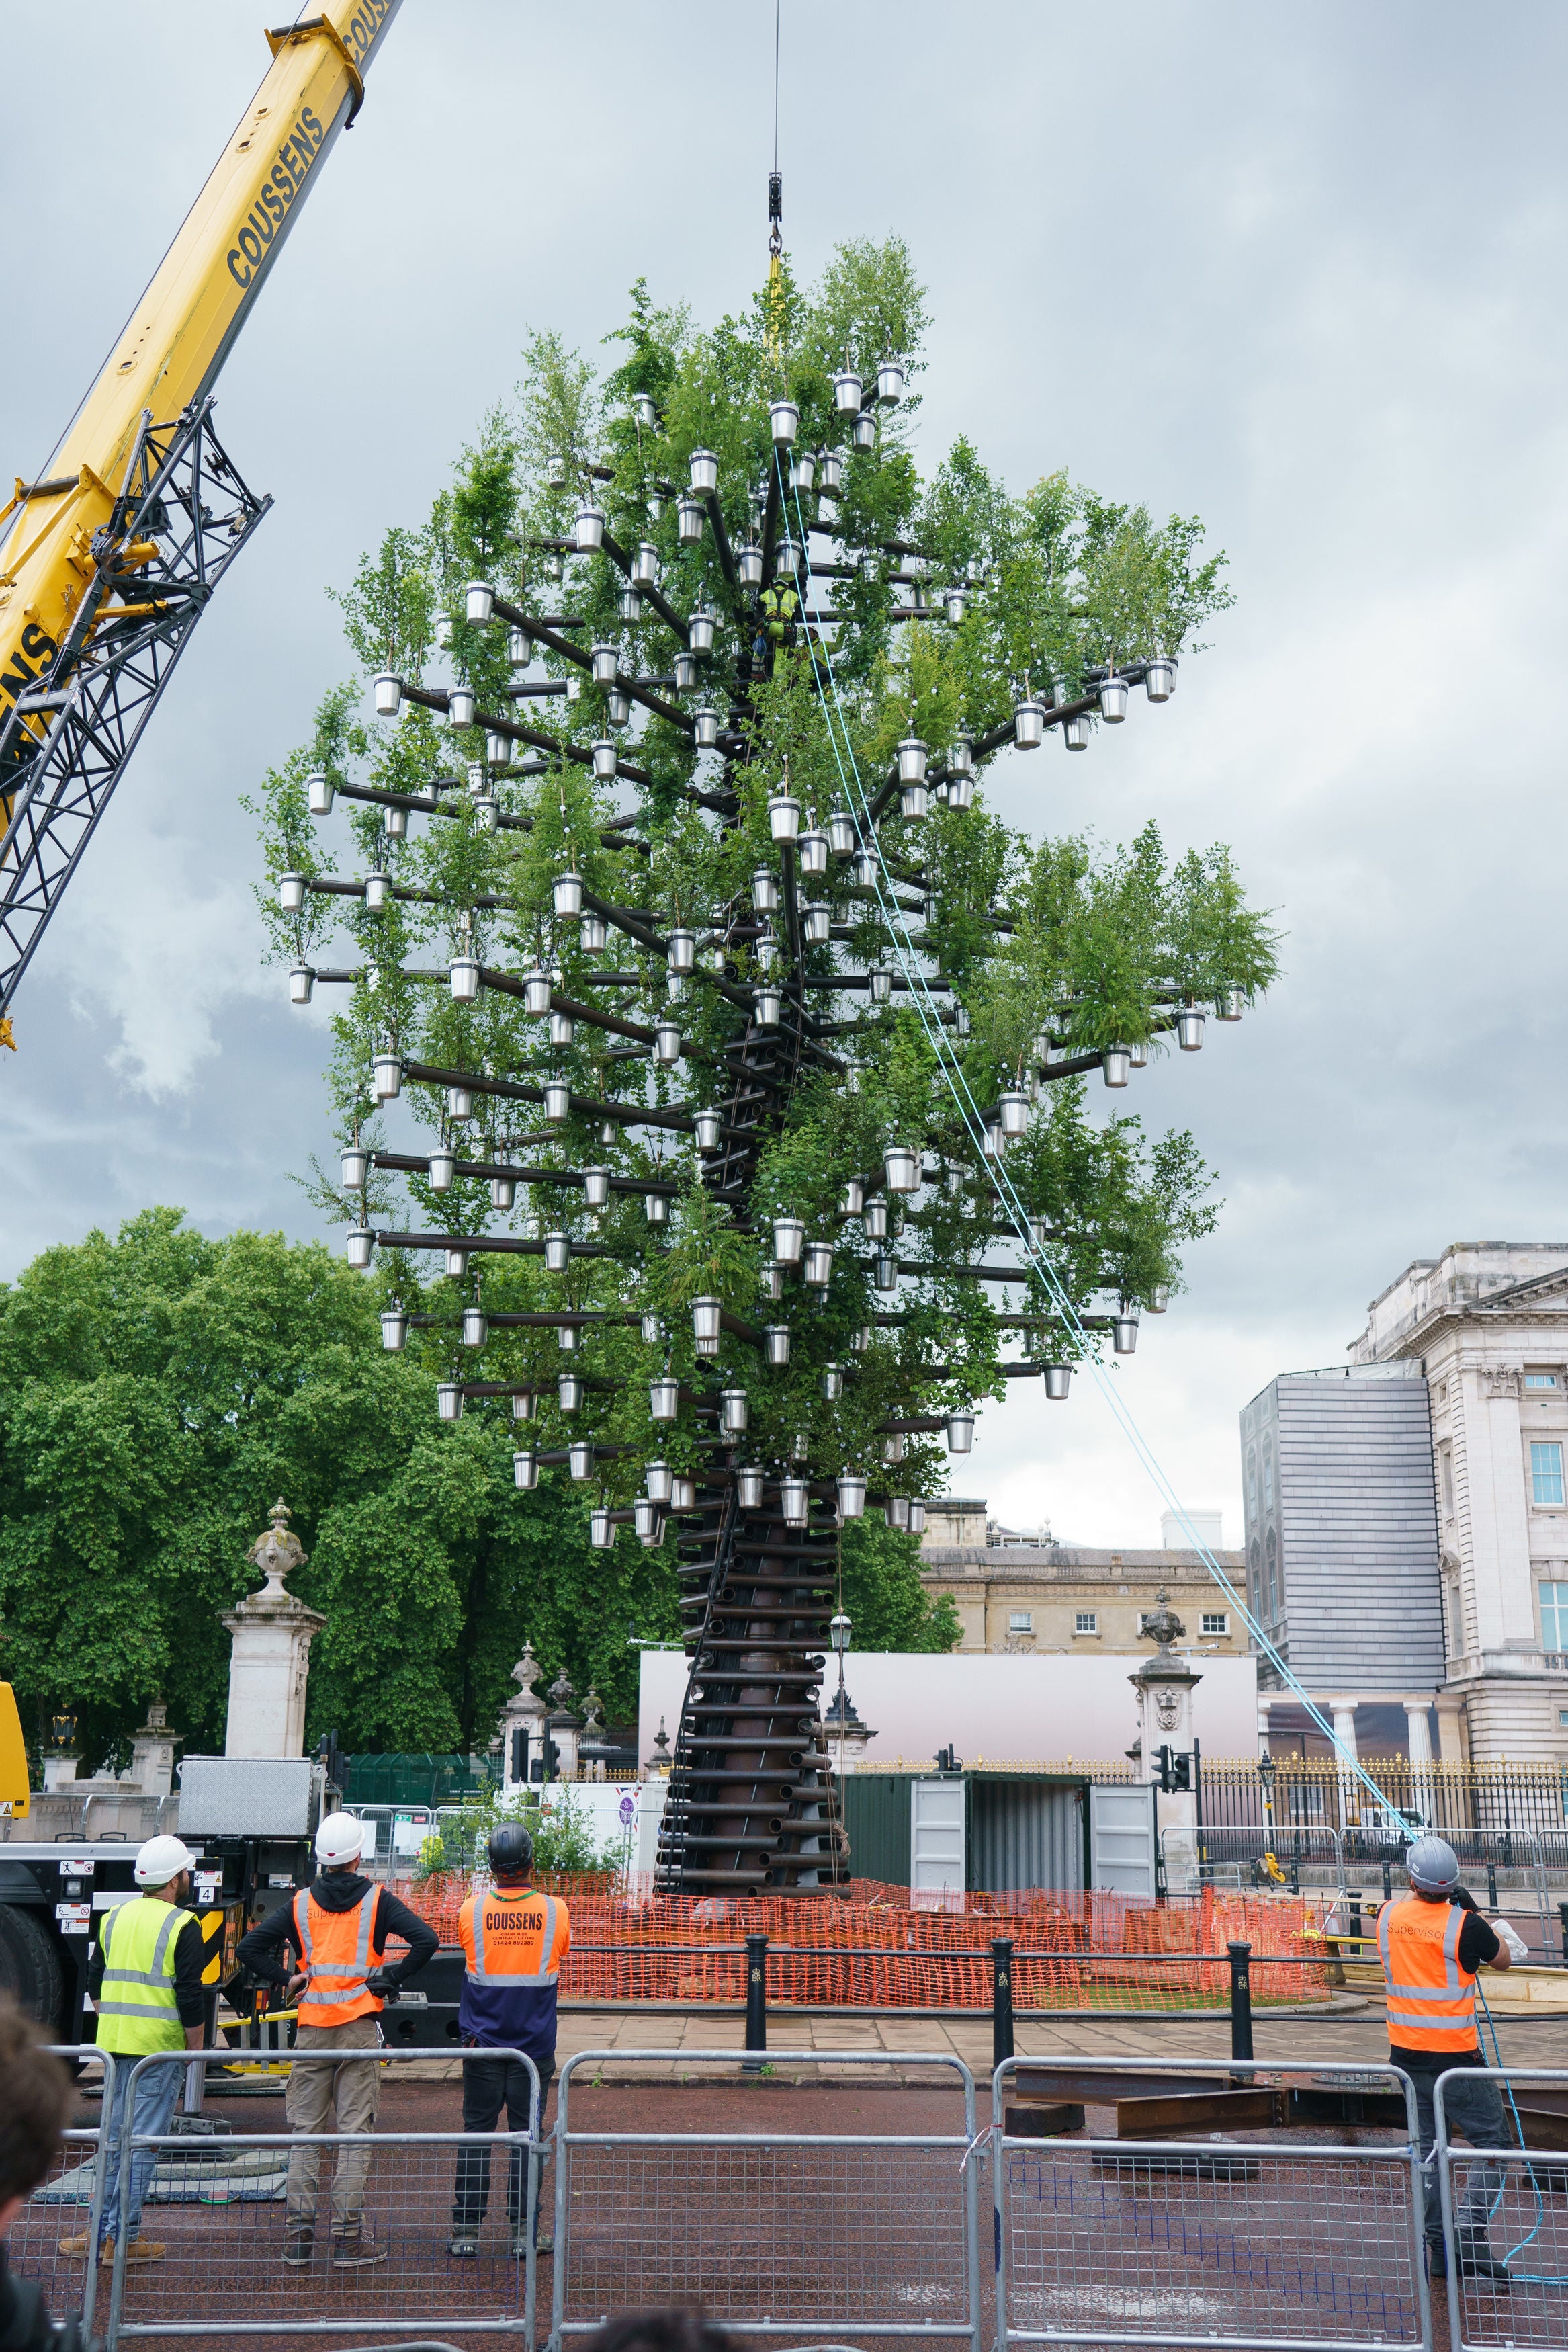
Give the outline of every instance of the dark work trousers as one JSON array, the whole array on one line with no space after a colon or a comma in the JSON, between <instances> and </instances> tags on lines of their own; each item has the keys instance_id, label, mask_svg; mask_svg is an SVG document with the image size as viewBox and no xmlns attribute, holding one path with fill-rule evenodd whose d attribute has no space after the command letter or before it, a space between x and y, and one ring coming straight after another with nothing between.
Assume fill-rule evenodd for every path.
<instances>
[{"instance_id":1,"label":"dark work trousers","mask_svg":"<svg viewBox=\"0 0 1568 2352\"><path fill-rule=\"evenodd\" d=\"M465 2063L462 2118L465 2133L495 2132L504 2105L508 2132L525 2132L528 2129L531 2084L528 2068L515 2060L474 2054ZM458 2154L453 2218L454 2234L476 2235L488 2208L492 2150L486 2146L465 2146ZM507 2189L507 2221L514 2234L522 2228L526 2213L526 2155L516 2146L510 2151ZM540 2127L542 2132L555 2063L552 2057L538 2061L540 2086ZM536 2202L535 2236L539 2229Z\"/></svg>"},{"instance_id":2,"label":"dark work trousers","mask_svg":"<svg viewBox=\"0 0 1568 2352\"><path fill-rule=\"evenodd\" d=\"M1499 2084L1480 2074L1469 2078L1462 2074L1450 2076L1445 2093L1445 2109L1450 2138L1462 2137L1477 2147L1506 2147L1516 2144L1514 2131L1506 2117ZM1436 2126L1433 2089L1442 2067L1416 2068L1396 2054L1392 2063L1407 2070L1415 2088L1425 2197L1425 2231L1429 2241L1439 2242L1443 2232L1435 2153ZM1505 2182L1503 2167L1472 2162L1467 2168L1456 2198L1455 2228L1462 2248L1485 2248L1490 2210Z\"/></svg>"}]
</instances>

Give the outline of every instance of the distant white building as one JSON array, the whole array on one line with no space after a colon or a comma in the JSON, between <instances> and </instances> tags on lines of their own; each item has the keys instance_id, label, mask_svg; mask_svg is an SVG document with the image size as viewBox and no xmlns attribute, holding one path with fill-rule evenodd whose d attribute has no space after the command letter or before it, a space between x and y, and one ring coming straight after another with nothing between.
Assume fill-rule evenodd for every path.
<instances>
[{"instance_id":1,"label":"distant white building","mask_svg":"<svg viewBox=\"0 0 1568 2352\"><path fill-rule=\"evenodd\" d=\"M1447 1673L1438 1712L1458 1712L1472 1757L1568 1760L1568 1244L1454 1244L1437 1260L1414 1262L1371 1306L1366 1328L1349 1349L1357 1366L1411 1360L1424 1375L1429 1396Z\"/></svg>"}]
</instances>

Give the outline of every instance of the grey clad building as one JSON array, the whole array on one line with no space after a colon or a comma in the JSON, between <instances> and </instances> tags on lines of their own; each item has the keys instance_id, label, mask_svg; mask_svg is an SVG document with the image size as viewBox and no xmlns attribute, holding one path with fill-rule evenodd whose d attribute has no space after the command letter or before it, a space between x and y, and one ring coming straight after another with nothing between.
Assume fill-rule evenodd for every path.
<instances>
[{"instance_id":1,"label":"grey clad building","mask_svg":"<svg viewBox=\"0 0 1568 2352\"><path fill-rule=\"evenodd\" d=\"M1337 1731L1355 1737L1361 1748L1427 1750L1427 1707L1446 1672L1429 1396L1420 1362L1401 1360L1281 1374L1250 1402L1240 1417L1246 1548L1249 1609L1312 1696L1333 1702ZM1274 1734L1306 1726L1304 1710L1274 1707ZM1260 1659L1260 1706L1282 1684L1267 1657Z\"/></svg>"}]
</instances>

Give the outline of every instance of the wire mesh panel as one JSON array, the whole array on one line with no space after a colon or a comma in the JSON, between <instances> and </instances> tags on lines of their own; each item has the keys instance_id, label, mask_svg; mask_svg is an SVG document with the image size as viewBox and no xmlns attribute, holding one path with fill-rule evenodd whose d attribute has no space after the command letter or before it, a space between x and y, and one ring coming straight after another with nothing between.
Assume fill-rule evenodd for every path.
<instances>
[{"instance_id":1,"label":"wire mesh panel","mask_svg":"<svg viewBox=\"0 0 1568 2352\"><path fill-rule=\"evenodd\" d=\"M563 2318L566 2328L596 2327L610 2315L649 2305L694 2305L717 2324L744 2332L807 2326L967 2336L969 2324L966 2233L957 2170L963 2142L837 2140L813 2137L574 2141L568 2169L569 2245Z\"/></svg>"},{"instance_id":2,"label":"wire mesh panel","mask_svg":"<svg viewBox=\"0 0 1568 2352\"><path fill-rule=\"evenodd\" d=\"M831 2335L966 2337L977 2347L979 2326L974 2180L965 2158L973 2140L974 2089L967 2070L949 2057L880 2056L880 2065L943 2067L963 2092L964 2130L946 2135L629 2133L578 2131L570 2123L573 2069L643 2058L668 2065L669 2053L582 2053L563 2070L558 2116L553 2339L595 2330L611 2314L669 2304L699 2308L708 2320L747 2336ZM682 2063L744 2063L743 2054L682 2052ZM825 2062L826 2053L772 2053L774 2060ZM862 2072L868 2053L844 2053Z\"/></svg>"},{"instance_id":3,"label":"wire mesh panel","mask_svg":"<svg viewBox=\"0 0 1568 2352\"><path fill-rule=\"evenodd\" d=\"M108 2305L108 2273L99 2278L99 2264L86 2260L89 2246L96 2246L103 2197L103 2167L97 2128L73 2126L46 2179L32 2191L4 2243L13 2273L40 2286L53 2320L82 2315L82 2333L89 2336L99 2314L99 2299ZM107 2104L115 2068L114 2056L87 2042L70 2045L58 2041L51 2049L78 2070L91 2070L95 2092L100 2085Z\"/></svg>"},{"instance_id":4,"label":"wire mesh panel","mask_svg":"<svg viewBox=\"0 0 1568 2352\"><path fill-rule=\"evenodd\" d=\"M53 2320L80 2314L86 2334L91 2334L99 2299L107 2305L107 2279L86 2256L96 2242L103 2191L99 2129L72 2126L44 2179L14 2220L5 2243L12 2274L39 2284ZM55 2054L92 2070L94 2089L100 2084L107 2098L115 2063L111 2056L90 2045L53 2045Z\"/></svg>"},{"instance_id":5,"label":"wire mesh panel","mask_svg":"<svg viewBox=\"0 0 1568 2352\"><path fill-rule=\"evenodd\" d=\"M1453 2347L1561 2347L1568 2342L1568 2072L1485 2069L1448 2075L1437 2086L1434 2115L1448 2264L1450 2340ZM1501 2095L1488 2129L1482 2085ZM1458 2147L1451 2143L1456 2133L1498 2145Z\"/></svg>"},{"instance_id":6,"label":"wire mesh panel","mask_svg":"<svg viewBox=\"0 0 1568 2352\"><path fill-rule=\"evenodd\" d=\"M525 2331L527 2284L519 2226L526 2231L527 2138L522 2136L376 2134L167 2137L142 2142L155 2156L138 2246L162 2248L152 2259L116 2261L117 2310L110 2338L214 2335L282 2336L382 2330L422 2334ZM459 2204L476 2243L471 2255L450 2252ZM476 2220L476 2174L481 2163L489 2175L486 2210ZM514 2147L517 2152L517 2226L507 2183ZM313 2231L308 2244L301 2242L301 2221Z\"/></svg>"},{"instance_id":7,"label":"wire mesh panel","mask_svg":"<svg viewBox=\"0 0 1568 2352\"><path fill-rule=\"evenodd\" d=\"M1431 2344L1409 2130L1392 2132L1383 2144L1336 2145L1316 2131L1238 2130L1190 2139L1145 2137L1131 2120L1127 2137L1008 2138L1000 2129L1001 2098L1013 2062L997 2072L994 2154L998 2264L998 2346L1048 2339L1070 2342L1342 2348ZM1181 2089L1178 2069L1142 2063L1125 2077L1139 2106L1179 2105L1151 2096L1151 2077ZM1385 2092L1395 2083L1390 2070L1320 2069L1312 2080ZM1115 2106L1116 2063L1092 2062L1112 2078L1112 2088L1062 2082L1065 2098ZM1035 2085L1051 2068L1030 2061Z\"/></svg>"},{"instance_id":8,"label":"wire mesh panel","mask_svg":"<svg viewBox=\"0 0 1568 2352\"><path fill-rule=\"evenodd\" d=\"M145 2336L361 2334L368 2328L411 2334L531 2333L536 2265L529 2250L529 2219L538 2189L528 2158L543 2153L527 2132L343 2132L234 2133L226 2118L184 2114L159 2135L133 2131L139 2087L164 2069L225 2069L234 2053L222 2049L200 2054L158 2053L136 2063L125 2094L119 2143L120 2192L107 2217L110 2235L135 2179L142 2180L142 2221L133 2244L116 2249L107 2305L106 2341ZM290 2075L350 2063L394 2074L416 2063L416 2053L351 2047L289 2053ZM525 2070L535 2126L539 2113L537 2069L517 2052L465 2052L465 2065L502 2055Z\"/></svg>"},{"instance_id":9,"label":"wire mesh panel","mask_svg":"<svg viewBox=\"0 0 1568 2352\"><path fill-rule=\"evenodd\" d=\"M1176 2344L1199 2337L1222 2344L1327 2346L1419 2345L1423 2338L1416 2267L1421 2252L1412 2226L1409 2160L1363 2150L1287 2150L1232 2140L1223 2154L1173 2143L1086 2142L1042 2147L1005 2141L998 2146L1008 2337Z\"/></svg>"}]
</instances>

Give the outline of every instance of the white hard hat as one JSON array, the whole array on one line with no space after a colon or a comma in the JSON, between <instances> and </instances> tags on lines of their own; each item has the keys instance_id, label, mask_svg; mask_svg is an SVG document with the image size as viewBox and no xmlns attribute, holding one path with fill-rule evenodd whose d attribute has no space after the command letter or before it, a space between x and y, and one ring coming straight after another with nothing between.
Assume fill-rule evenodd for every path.
<instances>
[{"instance_id":1,"label":"white hard hat","mask_svg":"<svg viewBox=\"0 0 1568 2352\"><path fill-rule=\"evenodd\" d=\"M156 1888L165 1885L181 1874L193 1868L193 1857L183 1841L175 1835L162 1834L152 1838L141 1847L135 1862L133 1874L137 1886Z\"/></svg>"},{"instance_id":2,"label":"white hard hat","mask_svg":"<svg viewBox=\"0 0 1568 2352\"><path fill-rule=\"evenodd\" d=\"M1460 1865L1452 1846L1436 1835L1427 1834L1412 1842L1406 1858L1407 1874L1412 1884L1419 1890L1435 1895L1445 1895L1458 1885Z\"/></svg>"},{"instance_id":3,"label":"white hard hat","mask_svg":"<svg viewBox=\"0 0 1568 2352\"><path fill-rule=\"evenodd\" d=\"M340 1866L358 1860L361 1853L364 1836L364 1825L358 1818L340 1811L326 1817L317 1831L313 1846L318 1863L325 1867Z\"/></svg>"}]
</instances>

